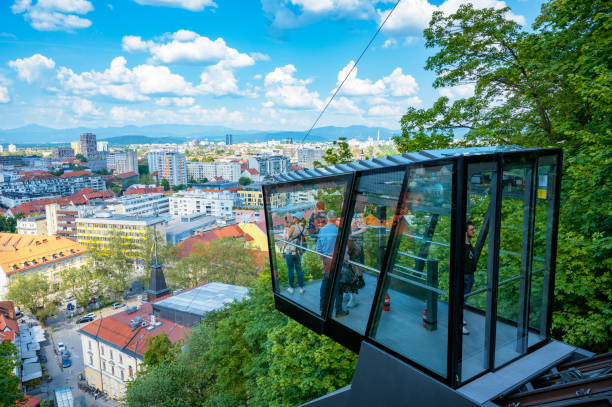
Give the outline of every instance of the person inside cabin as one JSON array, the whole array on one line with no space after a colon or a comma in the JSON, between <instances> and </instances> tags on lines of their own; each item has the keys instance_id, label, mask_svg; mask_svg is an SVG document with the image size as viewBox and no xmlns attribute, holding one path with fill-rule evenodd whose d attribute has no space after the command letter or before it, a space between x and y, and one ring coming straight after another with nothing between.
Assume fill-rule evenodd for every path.
<instances>
[{"instance_id":1,"label":"person inside cabin","mask_svg":"<svg viewBox=\"0 0 612 407\"><path fill-rule=\"evenodd\" d=\"M284 258L287 266L289 285L288 292L292 295L294 292L294 271L297 276L299 291L300 295L304 293L303 273L301 263L301 257L302 251L301 246L303 246L305 241L305 221L301 212L292 213L292 225L286 229L283 237L287 242L284 253Z\"/></svg>"},{"instance_id":2,"label":"person inside cabin","mask_svg":"<svg viewBox=\"0 0 612 407\"><path fill-rule=\"evenodd\" d=\"M475 229L474 224L470 219L466 223L466 227L464 247L464 296L471 292L475 281L474 275L477 265L476 253L471 241L475 235ZM464 318L463 323L463 334L467 336L470 332L467 327L467 323Z\"/></svg>"},{"instance_id":3,"label":"person inside cabin","mask_svg":"<svg viewBox=\"0 0 612 407\"><path fill-rule=\"evenodd\" d=\"M331 274L333 263L332 263L335 245L339 229L337 226L337 214L334 210L330 210L327 214L327 224L319 230L316 245L316 250L320 255L323 267L323 277L321 282L320 295L320 310L323 311L325 306L325 300L329 295L331 287ZM335 300L336 317L341 317L346 315L350 312L342 310L342 295L340 289L340 284L336 284L337 290L334 296Z\"/></svg>"},{"instance_id":4,"label":"person inside cabin","mask_svg":"<svg viewBox=\"0 0 612 407\"><path fill-rule=\"evenodd\" d=\"M309 236L312 236L314 241L316 242L318 234L322 227L326 225L327 221L327 217L325 212L326 208L324 201L318 201L313 212L312 212L309 220L307 232Z\"/></svg>"}]
</instances>

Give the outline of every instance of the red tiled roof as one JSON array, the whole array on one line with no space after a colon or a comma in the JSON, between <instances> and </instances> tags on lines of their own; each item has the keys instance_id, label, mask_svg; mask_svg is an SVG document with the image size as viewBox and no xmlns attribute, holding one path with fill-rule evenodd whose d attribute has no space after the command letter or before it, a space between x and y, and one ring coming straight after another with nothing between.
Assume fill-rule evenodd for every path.
<instances>
[{"instance_id":1,"label":"red tiled roof","mask_svg":"<svg viewBox=\"0 0 612 407\"><path fill-rule=\"evenodd\" d=\"M72 203L76 205L84 205L91 199L99 198L106 199L115 197L115 194L111 190L105 191L95 191L91 188L83 188L71 195L65 197L37 200L23 203L12 209L12 214L22 213L27 216L36 213L45 213L45 205L56 203L62 206L68 205Z\"/></svg>"},{"instance_id":2,"label":"red tiled roof","mask_svg":"<svg viewBox=\"0 0 612 407\"><path fill-rule=\"evenodd\" d=\"M236 224L235 224L211 230L195 236L192 236L181 242L177 246L179 250L179 257L188 257L193 251L196 244L207 244L214 240L231 237L232 238L238 238L243 237L248 241L248 235Z\"/></svg>"},{"instance_id":3,"label":"red tiled roof","mask_svg":"<svg viewBox=\"0 0 612 407\"><path fill-rule=\"evenodd\" d=\"M130 321L139 316L141 320L150 323L150 317L152 314L152 303L146 303L140 307L138 311L129 314L125 311L100 319L94 321L82 328L81 331L115 345L123 350L129 351L142 357L149 347L147 339L158 335L165 331L172 344L184 338L189 328L162 318L157 317L156 321L161 322L162 325L150 331L141 326L133 330L129 325Z\"/></svg>"},{"instance_id":4,"label":"red tiled roof","mask_svg":"<svg viewBox=\"0 0 612 407\"><path fill-rule=\"evenodd\" d=\"M123 173L114 175L115 178L124 179L130 178L139 175L135 172L126 172L128 173Z\"/></svg>"},{"instance_id":5,"label":"red tiled roof","mask_svg":"<svg viewBox=\"0 0 612 407\"><path fill-rule=\"evenodd\" d=\"M56 178L55 176L49 173L45 173L47 174L32 174L25 175L15 180L16 182L19 181L28 181L35 180L52 178Z\"/></svg>"},{"instance_id":6,"label":"red tiled roof","mask_svg":"<svg viewBox=\"0 0 612 407\"><path fill-rule=\"evenodd\" d=\"M116 194L111 190L105 190L103 191L97 191L85 194L84 193L84 197L86 200L99 199L108 199L116 197Z\"/></svg>"},{"instance_id":7,"label":"red tiled roof","mask_svg":"<svg viewBox=\"0 0 612 407\"><path fill-rule=\"evenodd\" d=\"M22 395L24 396L25 400L18 403L18 407L34 407L39 406L42 401L42 399L32 396L26 394Z\"/></svg>"},{"instance_id":8,"label":"red tiled roof","mask_svg":"<svg viewBox=\"0 0 612 407\"><path fill-rule=\"evenodd\" d=\"M247 169L247 171L252 175L256 175L260 173L255 169L250 168L252 169Z\"/></svg>"},{"instance_id":9,"label":"red tiled roof","mask_svg":"<svg viewBox=\"0 0 612 407\"><path fill-rule=\"evenodd\" d=\"M16 320L14 319L9 318L2 314L0 314L0 331L4 331L8 328L9 330L14 332L19 333L18 324Z\"/></svg>"},{"instance_id":10,"label":"red tiled roof","mask_svg":"<svg viewBox=\"0 0 612 407\"><path fill-rule=\"evenodd\" d=\"M15 341L15 337L16 333L13 331L0 332L0 342L8 341L13 342Z\"/></svg>"},{"instance_id":11,"label":"red tiled roof","mask_svg":"<svg viewBox=\"0 0 612 407\"><path fill-rule=\"evenodd\" d=\"M87 176L91 176L92 174L91 172L87 171L74 171L72 172L68 172L64 173L59 177L64 178L74 177Z\"/></svg>"}]
</instances>

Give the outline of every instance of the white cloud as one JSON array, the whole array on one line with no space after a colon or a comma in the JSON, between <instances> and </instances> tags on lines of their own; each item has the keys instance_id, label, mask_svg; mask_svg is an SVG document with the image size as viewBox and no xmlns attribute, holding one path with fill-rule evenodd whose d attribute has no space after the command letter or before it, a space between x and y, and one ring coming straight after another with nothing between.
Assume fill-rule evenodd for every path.
<instances>
[{"instance_id":1,"label":"white cloud","mask_svg":"<svg viewBox=\"0 0 612 407\"><path fill-rule=\"evenodd\" d=\"M260 80L264 77L260 74L257 74L253 76L253 79L258 80Z\"/></svg>"},{"instance_id":2,"label":"white cloud","mask_svg":"<svg viewBox=\"0 0 612 407\"><path fill-rule=\"evenodd\" d=\"M10 102L10 98L7 87L1 86L0 87L0 103L6 103Z\"/></svg>"},{"instance_id":3,"label":"white cloud","mask_svg":"<svg viewBox=\"0 0 612 407\"><path fill-rule=\"evenodd\" d=\"M464 0L447 0L438 6L433 5L426 0L403 0L397 7L382 29L389 34L396 34L400 35L409 32L419 31L428 27L433 11L441 11L447 15L454 13L462 4L469 3ZM507 6L506 1L496 0L473 0L468 1L473 4L475 8L492 8L499 9ZM526 20L523 16L514 14L510 12L506 17L522 25L526 25ZM377 10L379 23L383 21L389 13L390 8L385 10Z\"/></svg>"},{"instance_id":4,"label":"white cloud","mask_svg":"<svg viewBox=\"0 0 612 407\"><path fill-rule=\"evenodd\" d=\"M195 103L195 99L192 97L163 97L156 100L155 103L160 106L168 106L172 104L179 107L184 107L193 105Z\"/></svg>"},{"instance_id":5,"label":"white cloud","mask_svg":"<svg viewBox=\"0 0 612 407\"><path fill-rule=\"evenodd\" d=\"M401 116L404 112L400 106L382 105L378 105L371 107L368 111L368 115L373 116Z\"/></svg>"},{"instance_id":6,"label":"white cloud","mask_svg":"<svg viewBox=\"0 0 612 407\"><path fill-rule=\"evenodd\" d=\"M385 48L393 48L397 46L397 40L392 38L391 38L389 39L388 39L384 42L382 47Z\"/></svg>"},{"instance_id":7,"label":"white cloud","mask_svg":"<svg viewBox=\"0 0 612 407\"><path fill-rule=\"evenodd\" d=\"M59 95L56 101L58 106L71 109L72 112L79 118L94 118L103 116L103 112L97 107L89 100L77 96L73 96Z\"/></svg>"},{"instance_id":8,"label":"white cloud","mask_svg":"<svg viewBox=\"0 0 612 407\"><path fill-rule=\"evenodd\" d=\"M201 82L197 89L206 94L222 95L231 94L240 94L237 84L237 81L231 69L226 69L222 62L218 64L208 67L203 71L200 77Z\"/></svg>"},{"instance_id":9,"label":"white cloud","mask_svg":"<svg viewBox=\"0 0 612 407\"><path fill-rule=\"evenodd\" d=\"M186 82L182 76L172 73L166 66L140 65L130 69L126 66L127 62L124 57L117 57L111 62L110 67L103 72L92 71L76 74L69 68L61 67L58 72L58 78L64 90L79 95L102 95L121 100L130 101L149 100L147 95L158 94L167 94L188 95L197 93L191 83Z\"/></svg>"},{"instance_id":10,"label":"white cloud","mask_svg":"<svg viewBox=\"0 0 612 407\"><path fill-rule=\"evenodd\" d=\"M370 0L262 0L262 7L267 17L271 20L274 27L280 29L294 28L318 21L324 18L329 17L336 19L348 18L355 19L367 19L371 18L375 15L375 11Z\"/></svg>"},{"instance_id":11,"label":"white cloud","mask_svg":"<svg viewBox=\"0 0 612 407\"><path fill-rule=\"evenodd\" d=\"M15 0L11 8L14 14L24 14L24 18L28 21L34 29L42 31L70 31L89 27L92 23L90 20L77 16L86 14L94 9L90 1L86 0L38 0L34 4L32 0Z\"/></svg>"},{"instance_id":12,"label":"white cloud","mask_svg":"<svg viewBox=\"0 0 612 407\"><path fill-rule=\"evenodd\" d=\"M255 65L255 59L247 54L241 53L235 49L228 46L222 37L213 40L189 30L180 30L164 36L156 41L144 41L138 36L125 36L122 41L123 50L130 52L148 50L152 57L152 62L169 64L174 63L205 63L212 64L223 62L226 67L237 68ZM256 58L264 58L264 54L256 54Z\"/></svg>"},{"instance_id":13,"label":"white cloud","mask_svg":"<svg viewBox=\"0 0 612 407\"><path fill-rule=\"evenodd\" d=\"M132 122L136 122L145 118L145 112L133 109L128 108L123 106L113 106L110 111L110 117L113 121L121 123Z\"/></svg>"},{"instance_id":14,"label":"white cloud","mask_svg":"<svg viewBox=\"0 0 612 407\"><path fill-rule=\"evenodd\" d=\"M388 88L391 95L394 96L407 96L412 95L417 93L419 89L418 85L414 77L408 74L406 75L402 74L402 69L398 67L388 76L382 79L385 84Z\"/></svg>"},{"instance_id":15,"label":"white cloud","mask_svg":"<svg viewBox=\"0 0 612 407\"><path fill-rule=\"evenodd\" d=\"M137 3L142 5L161 6L179 8L181 8L192 11L201 11L207 7L215 7L217 6L215 2L211 0L133 0Z\"/></svg>"},{"instance_id":16,"label":"white cloud","mask_svg":"<svg viewBox=\"0 0 612 407\"><path fill-rule=\"evenodd\" d=\"M474 84L468 84L464 84L458 85L452 87L440 88L439 90L439 94L452 100L459 98L468 98L474 95L475 89Z\"/></svg>"},{"instance_id":17,"label":"white cloud","mask_svg":"<svg viewBox=\"0 0 612 407\"><path fill-rule=\"evenodd\" d=\"M8 65L17 72L19 79L23 80L30 84L39 78L44 71L55 68L55 62L51 59L37 53L28 58L18 59L9 62Z\"/></svg>"},{"instance_id":18,"label":"white cloud","mask_svg":"<svg viewBox=\"0 0 612 407\"><path fill-rule=\"evenodd\" d=\"M323 105L318 93L309 91L306 85L312 82L310 79L303 80L294 77L295 72L297 71L294 65L289 64L283 67L278 67L273 71L267 74L264 80L264 85L266 89L265 96L276 105L293 109L315 108L320 109Z\"/></svg>"},{"instance_id":19,"label":"white cloud","mask_svg":"<svg viewBox=\"0 0 612 407\"><path fill-rule=\"evenodd\" d=\"M271 59L270 56L267 55L262 53L256 52L255 52L248 54L256 61L268 61Z\"/></svg>"},{"instance_id":20,"label":"white cloud","mask_svg":"<svg viewBox=\"0 0 612 407\"><path fill-rule=\"evenodd\" d=\"M381 79L374 82L368 79L361 79L357 78L358 69L356 68L352 70L342 88L342 93L350 96L375 95L384 93L385 89L385 84ZM336 85L339 86L345 78L355 63L351 60L337 75L337 81Z\"/></svg>"},{"instance_id":21,"label":"white cloud","mask_svg":"<svg viewBox=\"0 0 612 407\"><path fill-rule=\"evenodd\" d=\"M348 114L362 114L365 112L360 108L358 107L354 101L345 97L338 97L333 100L329 106L339 113Z\"/></svg>"}]
</instances>

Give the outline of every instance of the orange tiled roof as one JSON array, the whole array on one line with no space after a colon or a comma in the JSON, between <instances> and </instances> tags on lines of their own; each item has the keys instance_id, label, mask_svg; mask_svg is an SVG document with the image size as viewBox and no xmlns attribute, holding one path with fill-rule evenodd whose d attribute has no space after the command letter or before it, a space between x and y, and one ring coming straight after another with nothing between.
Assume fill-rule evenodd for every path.
<instances>
[{"instance_id":1,"label":"orange tiled roof","mask_svg":"<svg viewBox=\"0 0 612 407\"><path fill-rule=\"evenodd\" d=\"M8 341L7 340L14 343L15 339L16 333L13 331L6 331L4 332L0 331L0 342Z\"/></svg>"},{"instance_id":2,"label":"orange tiled roof","mask_svg":"<svg viewBox=\"0 0 612 407\"><path fill-rule=\"evenodd\" d=\"M70 239L57 236L29 235L23 235L7 233L0 233L0 268L7 275L24 271L47 264L53 264L54 262L80 255L86 252L88 248Z\"/></svg>"},{"instance_id":3,"label":"orange tiled roof","mask_svg":"<svg viewBox=\"0 0 612 407\"><path fill-rule=\"evenodd\" d=\"M124 193L124 195L129 194L138 194L159 193L164 193L164 188L162 187L146 187L142 188L128 188Z\"/></svg>"},{"instance_id":4,"label":"orange tiled roof","mask_svg":"<svg viewBox=\"0 0 612 407\"><path fill-rule=\"evenodd\" d=\"M8 328L11 332L12 331L16 333L19 333L19 330L17 321L6 316L2 314L0 314L0 331L4 331Z\"/></svg>"},{"instance_id":5,"label":"orange tiled roof","mask_svg":"<svg viewBox=\"0 0 612 407\"><path fill-rule=\"evenodd\" d=\"M139 175L135 172L125 172L127 173L123 173L114 175L115 178L124 179L130 178Z\"/></svg>"},{"instance_id":6,"label":"orange tiled roof","mask_svg":"<svg viewBox=\"0 0 612 407\"><path fill-rule=\"evenodd\" d=\"M39 406L39 405L42 401L42 399L32 396L25 394L23 395L25 399L24 401L18 403L18 407L34 407Z\"/></svg>"},{"instance_id":7,"label":"orange tiled roof","mask_svg":"<svg viewBox=\"0 0 612 407\"><path fill-rule=\"evenodd\" d=\"M152 313L152 303L146 303L140 307L138 311L129 314L125 311L100 319L96 320L85 326L80 330L88 336L101 339L116 346L122 350L142 357L148 348L148 338L153 337L165 332L172 343L174 343L184 338L189 328L174 322L161 318L157 317L155 321L162 322L161 326L149 331L144 327L140 326L134 330L130 327L129 322L137 317L141 317L141 320L150 323L150 317ZM166 297L161 297L158 301Z\"/></svg>"}]
</instances>

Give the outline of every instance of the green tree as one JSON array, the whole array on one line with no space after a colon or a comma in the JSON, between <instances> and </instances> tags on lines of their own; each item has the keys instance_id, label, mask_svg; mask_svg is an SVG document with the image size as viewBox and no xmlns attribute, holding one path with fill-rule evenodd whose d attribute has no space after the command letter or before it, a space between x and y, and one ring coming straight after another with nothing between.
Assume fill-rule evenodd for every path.
<instances>
[{"instance_id":1,"label":"green tree","mask_svg":"<svg viewBox=\"0 0 612 407\"><path fill-rule=\"evenodd\" d=\"M138 173L142 175L150 174L149 173L148 161L146 160L142 160L144 161L139 161L138 166Z\"/></svg>"},{"instance_id":2,"label":"green tree","mask_svg":"<svg viewBox=\"0 0 612 407\"><path fill-rule=\"evenodd\" d=\"M252 181L249 177L244 177L244 176L239 178L239 184L244 186L249 185L253 182Z\"/></svg>"},{"instance_id":3,"label":"green tree","mask_svg":"<svg viewBox=\"0 0 612 407\"><path fill-rule=\"evenodd\" d=\"M8 299L21 306L30 312L40 321L44 323L45 319L54 315L58 312L54 304L51 297L57 291L57 287L44 278L38 271L33 273L21 274L12 276L9 282L7 296Z\"/></svg>"},{"instance_id":4,"label":"green tree","mask_svg":"<svg viewBox=\"0 0 612 407\"><path fill-rule=\"evenodd\" d=\"M135 272L135 268L134 261L141 253L142 248L137 245L134 240L119 233L110 234L108 244L103 246L94 246L90 253L93 264L92 265L94 271L97 279L102 282L104 288L112 291L119 297L123 296L128 286L133 280Z\"/></svg>"},{"instance_id":5,"label":"green tree","mask_svg":"<svg viewBox=\"0 0 612 407\"><path fill-rule=\"evenodd\" d=\"M81 161L82 162L86 162L88 161L86 157L82 154L81 155L80 153L75 155L75 158Z\"/></svg>"},{"instance_id":6,"label":"green tree","mask_svg":"<svg viewBox=\"0 0 612 407\"><path fill-rule=\"evenodd\" d=\"M612 186L612 105L612 56L609 50L612 44L609 28L612 24L612 4L602 0L575 2L551 0L543 5L531 32L506 18L507 9L475 9L470 5L463 5L452 15L435 14L425 32L426 46L437 50L427 61L426 68L438 74L433 87L473 86L474 96L452 100L442 96L429 108L420 109L410 108L401 120L402 135L393 139L401 152L456 146L514 144L524 146L563 147L565 156L553 326L553 334L577 346L583 346L597 352L609 351L612 325L608 323L612 310L611 260L612 203L609 198Z\"/></svg>"},{"instance_id":7,"label":"green tree","mask_svg":"<svg viewBox=\"0 0 612 407\"><path fill-rule=\"evenodd\" d=\"M49 173L55 176L61 176L64 172L64 170L65 169L61 168L55 171L49 171Z\"/></svg>"},{"instance_id":8,"label":"green tree","mask_svg":"<svg viewBox=\"0 0 612 407\"><path fill-rule=\"evenodd\" d=\"M13 217L5 216L1 216L0 214L0 232L16 233L16 228L17 218Z\"/></svg>"},{"instance_id":9,"label":"green tree","mask_svg":"<svg viewBox=\"0 0 612 407\"><path fill-rule=\"evenodd\" d=\"M150 174L148 172L146 173L141 173L141 174L138 180L138 184L150 185L155 184L156 184L155 178Z\"/></svg>"},{"instance_id":10,"label":"green tree","mask_svg":"<svg viewBox=\"0 0 612 407\"><path fill-rule=\"evenodd\" d=\"M74 296L80 306L86 306L91 298L96 297L103 292L104 282L102 276L90 265L82 265L79 267L66 268L60 272L60 287L63 292Z\"/></svg>"},{"instance_id":11,"label":"green tree","mask_svg":"<svg viewBox=\"0 0 612 407\"><path fill-rule=\"evenodd\" d=\"M18 352L16 347L9 341L0 342L0 407L8 407L17 405L17 402L21 401L23 397L21 390L19 389L20 381L18 377L13 374L13 370L17 364Z\"/></svg>"},{"instance_id":12,"label":"green tree","mask_svg":"<svg viewBox=\"0 0 612 407\"><path fill-rule=\"evenodd\" d=\"M341 137L332 143L332 147L326 150L325 154L323 158L327 166L328 165L332 165L346 163L353 161L354 159L349 146L347 142L345 137ZM314 167L323 167L324 165L317 161L314 161Z\"/></svg>"},{"instance_id":13,"label":"green tree","mask_svg":"<svg viewBox=\"0 0 612 407\"><path fill-rule=\"evenodd\" d=\"M148 347L143 356L143 365L147 368L158 366L163 363L166 363L174 361L176 352L180 349L180 343L173 344L170 340L166 332L162 332L161 334L147 338Z\"/></svg>"},{"instance_id":14,"label":"green tree","mask_svg":"<svg viewBox=\"0 0 612 407\"><path fill-rule=\"evenodd\" d=\"M162 179L161 183L162 184L160 185L164 187L164 191L166 191L170 190L170 185L167 179Z\"/></svg>"}]
</instances>

